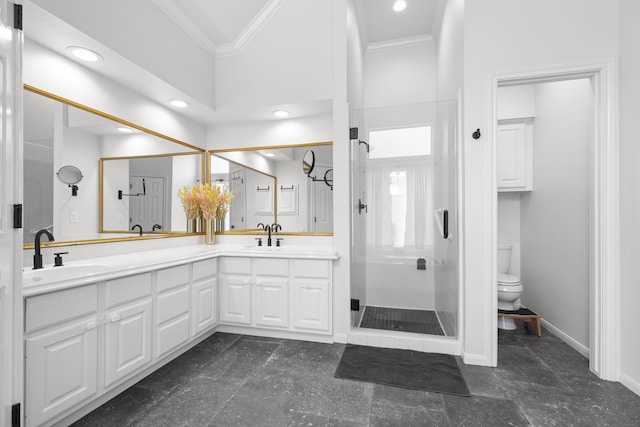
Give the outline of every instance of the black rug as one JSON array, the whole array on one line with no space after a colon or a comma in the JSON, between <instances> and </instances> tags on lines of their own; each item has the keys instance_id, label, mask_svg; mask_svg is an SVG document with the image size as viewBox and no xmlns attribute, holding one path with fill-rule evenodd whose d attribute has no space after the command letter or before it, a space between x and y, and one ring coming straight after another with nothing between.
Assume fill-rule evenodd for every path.
<instances>
[{"instance_id":1,"label":"black rug","mask_svg":"<svg viewBox=\"0 0 640 427\"><path fill-rule=\"evenodd\" d=\"M444 335L435 311L392 308L371 306L366 306L360 325L363 328L388 330L426 334L437 335Z\"/></svg>"},{"instance_id":2,"label":"black rug","mask_svg":"<svg viewBox=\"0 0 640 427\"><path fill-rule=\"evenodd\" d=\"M470 396L470 392L454 357L449 355L419 352L410 350L393 349L351 345L347 345L334 375L335 377L429 391L434 392L466 396Z\"/></svg>"}]
</instances>

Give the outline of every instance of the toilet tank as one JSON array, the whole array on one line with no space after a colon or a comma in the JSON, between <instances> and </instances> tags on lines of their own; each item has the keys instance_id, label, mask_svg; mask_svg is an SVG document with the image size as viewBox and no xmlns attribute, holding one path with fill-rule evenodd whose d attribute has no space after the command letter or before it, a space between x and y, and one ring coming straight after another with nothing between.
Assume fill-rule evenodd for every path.
<instances>
[{"instance_id":1,"label":"toilet tank","mask_svg":"<svg viewBox=\"0 0 640 427\"><path fill-rule=\"evenodd\" d=\"M498 273L506 273L509 271L512 246L513 245L509 244L499 243L497 253L497 263Z\"/></svg>"}]
</instances>

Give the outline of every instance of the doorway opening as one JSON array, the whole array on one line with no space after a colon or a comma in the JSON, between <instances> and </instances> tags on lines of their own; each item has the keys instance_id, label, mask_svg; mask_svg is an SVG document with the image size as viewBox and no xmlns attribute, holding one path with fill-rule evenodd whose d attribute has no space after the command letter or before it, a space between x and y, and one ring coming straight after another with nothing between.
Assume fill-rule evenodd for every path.
<instances>
[{"instance_id":1,"label":"doorway opening","mask_svg":"<svg viewBox=\"0 0 640 427\"><path fill-rule=\"evenodd\" d=\"M617 265L618 233L617 217L618 205L617 182L615 178L617 167L617 141L613 132L614 80L611 61L558 69L493 77L492 132L496 194L493 207L494 240L493 251L496 267L493 272L493 283L498 283L497 256L499 245L511 237L514 257L509 267L522 278L522 302L543 316L543 325L589 359L590 369L601 378L615 380L617 375L616 353L618 346L616 306L618 297ZM511 101L524 99L510 96L528 90L536 103L535 116L526 118L505 117L504 107L519 108ZM533 161L530 166L513 167L519 154L527 155L529 150ZM514 135L514 124L522 126L523 138L504 138L502 132L508 130ZM493 362L497 363L497 316L494 317ZM498 286L494 287L494 314L498 305ZM568 279L564 274L575 269L579 272ZM522 185L520 194L505 189L512 189ZM513 144L521 140L521 149L514 149ZM527 149L527 136L533 143ZM518 173L526 183L518 182Z\"/></svg>"}]
</instances>

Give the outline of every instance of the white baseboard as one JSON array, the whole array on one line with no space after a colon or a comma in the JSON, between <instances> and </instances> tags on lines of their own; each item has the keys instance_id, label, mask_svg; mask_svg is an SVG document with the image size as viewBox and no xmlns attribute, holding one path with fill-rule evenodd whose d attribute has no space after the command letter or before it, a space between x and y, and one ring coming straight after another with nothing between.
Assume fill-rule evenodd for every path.
<instances>
[{"instance_id":1,"label":"white baseboard","mask_svg":"<svg viewBox=\"0 0 640 427\"><path fill-rule=\"evenodd\" d=\"M579 353L585 357L589 359L590 352L588 348L571 337L558 328L553 325L544 319L541 319L541 324L547 328L551 333L559 338Z\"/></svg>"},{"instance_id":2,"label":"white baseboard","mask_svg":"<svg viewBox=\"0 0 640 427\"><path fill-rule=\"evenodd\" d=\"M347 344L347 334L345 333L334 333L333 338L335 343Z\"/></svg>"},{"instance_id":3,"label":"white baseboard","mask_svg":"<svg viewBox=\"0 0 640 427\"><path fill-rule=\"evenodd\" d=\"M636 394L640 396L640 382L636 381L633 379L622 373L620 373L619 376L619 380L624 386L628 388Z\"/></svg>"},{"instance_id":4,"label":"white baseboard","mask_svg":"<svg viewBox=\"0 0 640 427\"><path fill-rule=\"evenodd\" d=\"M479 354L475 354L467 353L463 352L462 357L464 364L480 366L494 367L496 366L491 364L489 358L485 355Z\"/></svg>"}]
</instances>

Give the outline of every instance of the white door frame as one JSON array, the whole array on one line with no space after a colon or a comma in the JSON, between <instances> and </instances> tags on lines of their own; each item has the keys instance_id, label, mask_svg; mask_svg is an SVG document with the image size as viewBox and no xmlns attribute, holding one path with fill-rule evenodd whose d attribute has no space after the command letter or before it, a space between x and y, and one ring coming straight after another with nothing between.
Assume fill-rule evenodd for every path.
<instances>
[{"instance_id":1,"label":"white door frame","mask_svg":"<svg viewBox=\"0 0 640 427\"><path fill-rule=\"evenodd\" d=\"M590 316L589 324L590 369L602 379L617 381L619 377L619 287L619 212L618 159L619 145L617 135L618 112L617 107L617 68L614 58L575 64L566 66L507 74L496 74L491 77L491 113L492 187L496 189L496 141L498 117L497 112L497 90L499 86L528 84L584 78L588 78L592 81L594 106L593 141L591 146L590 221ZM497 251L497 194L495 191L491 208L492 226L492 284L497 283L496 255ZM493 366L497 365L497 316L492 315L492 358ZM490 313L497 313L497 287L493 285L493 308Z\"/></svg>"}]
</instances>

